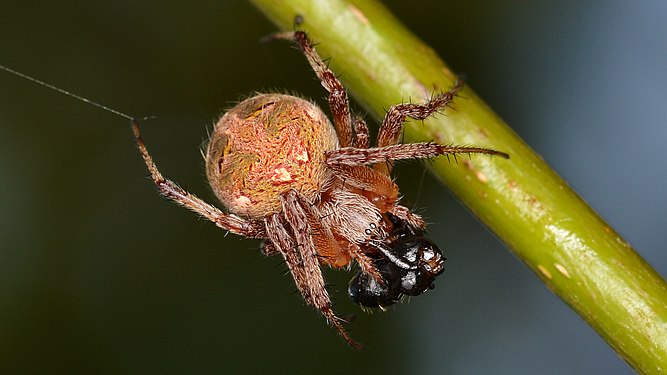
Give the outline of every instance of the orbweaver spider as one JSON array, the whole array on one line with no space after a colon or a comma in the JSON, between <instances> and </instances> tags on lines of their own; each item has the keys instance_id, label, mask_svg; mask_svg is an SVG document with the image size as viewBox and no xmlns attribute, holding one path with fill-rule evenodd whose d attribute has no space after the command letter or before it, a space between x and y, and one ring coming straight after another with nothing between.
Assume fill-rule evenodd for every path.
<instances>
[{"instance_id":1,"label":"orbweaver spider","mask_svg":"<svg viewBox=\"0 0 667 375\"><path fill-rule=\"evenodd\" d=\"M459 80L452 89L420 104L401 104L392 106L382 122L375 147L369 147L367 126L363 120L351 115L346 92L341 83L321 59L304 32L277 34L273 38L295 40L329 95L329 103L333 116L333 126L322 110L312 103L294 96L279 94L259 94L243 101L224 114L215 126L205 153L207 177L214 193L229 212L224 212L196 197L161 175L142 140L137 121L133 122L133 129L140 152L160 193L167 198L201 215L227 231L246 237L265 239L261 249L266 255L280 254L284 259L305 302L317 309L350 345L361 348L348 334L333 309L320 266L343 267L355 260L362 271L351 281L350 294L359 304L379 307L396 302L404 294L420 294L431 286L432 280L443 270L441 256L428 268L417 268L418 256L428 261L437 254L431 251L419 253L420 246L431 242L421 237L426 225L421 217L398 203L398 187L390 178L392 160L430 158L440 155L480 153L508 157L506 153L478 147L446 146L434 143L398 144L405 118L423 119L450 104L464 84ZM405 288L393 286L394 282L405 277L418 281Z\"/></svg>"}]
</instances>

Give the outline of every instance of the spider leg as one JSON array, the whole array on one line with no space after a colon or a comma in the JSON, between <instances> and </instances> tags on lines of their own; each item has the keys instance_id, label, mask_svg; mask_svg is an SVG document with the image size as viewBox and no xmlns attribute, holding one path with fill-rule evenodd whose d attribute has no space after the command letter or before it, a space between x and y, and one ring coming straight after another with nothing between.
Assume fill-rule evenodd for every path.
<instances>
[{"instance_id":1,"label":"spider leg","mask_svg":"<svg viewBox=\"0 0 667 375\"><path fill-rule=\"evenodd\" d=\"M141 136L139 126L137 122L133 121L132 126L137 145L154 183L161 195L199 214L214 223L219 227L242 236L254 238L262 238L266 237L264 229L260 222L245 219L235 215L225 213L183 189L170 180L164 178L156 166L145 145Z\"/></svg>"},{"instance_id":2,"label":"spider leg","mask_svg":"<svg viewBox=\"0 0 667 375\"><path fill-rule=\"evenodd\" d=\"M377 138L377 147L393 145L398 143L406 118L409 117L420 120L424 119L451 103L459 91L464 87L464 81L458 78L454 85L451 89L432 98L422 103L417 104L411 103L397 104L392 106L386 114L380 127ZM387 160L385 163L376 165L375 169L389 176L394 164Z\"/></svg>"},{"instance_id":3,"label":"spider leg","mask_svg":"<svg viewBox=\"0 0 667 375\"><path fill-rule=\"evenodd\" d=\"M267 236L271 242L272 248L283 256L297 287L297 288L306 301L310 304L311 295L306 278L305 270L300 259L291 235L282 223L278 214L274 214L264 219Z\"/></svg>"},{"instance_id":4,"label":"spider leg","mask_svg":"<svg viewBox=\"0 0 667 375\"><path fill-rule=\"evenodd\" d=\"M400 144L364 149L349 147L339 149L326 152L326 162L328 166L343 165L355 166L362 165L368 165L389 162L393 160L431 158L442 155L456 157L456 155L463 154L471 154L475 153L492 155L509 158L509 155L503 152L485 148L449 145L449 146L431 142L425 142L421 143L412 143Z\"/></svg>"},{"instance_id":5,"label":"spider leg","mask_svg":"<svg viewBox=\"0 0 667 375\"><path fill-rule=\"evenodd\" d=\"M291 190L281 196L282 205L284 216L296 240L296 250L300 257L301 262L290 267L289 269L303 267L296 273L302 273L305 277L294 278L297 283L302 283L300 289L308 292L303 294L307 303L320 311L344 339L353 347L360 349L362 346L353 340L342 325L340 318L336 316L332 309L330 297L326 289L323 275L320 268L317 252L311 235L306 212L302 206L303 202L295 190ZM295 262L291 258L285 257L287 262Z\"/></svg>"},{"instance_id":6,"label":"spider leg","mask_svg":"<svg viewBox=\"0 0 667 375\"><path fill-rule=\"evenodd\" d=\"M452 88L445 92L441 93L430 99L420 104L408 103L393 105L388 111L384 118L378 133L377 142L378 147L393 145L398 143L399 139L406 117L410 117L414 119L422 120L426 118L451 103L457 94L464 86L464 82L459 78Z\"/></svg>"},{"instance_id":7,"label":"spider leg","mask_svg":"<svg viewBox=\"0 0 667 375\"><path fill-rule=\"evenodd\" d=\"M349 251L351 255L355 260L358 264L362 271L370 275L381 285L385 285L385 281L377 267L375 265L372 258L365 254L363 250L357 245L351 246Z\"/></svg>"},{"instance_id":8,"label":"spider leg","mask_svg":"<svg viewBox=\"0 0 667 375\"><path fill-rule=\"evenodd\" d=\"M426 228L426 224L423 218L419 215L411 211L407 207L400 205L394 205L389 212L400 219L406 222L406 223L414 228L417 228L423 230Z\"/></svg>"},{"instance_id":9,"label":"spider leg","mask_svg":"<svg viewBox=\"0 0 667 375\"><path fill-rule=\"evenodd\" d=\"M323 61L314 48L306 33L302 31L289 32L274 34L271 38L294 40L303 52L312 68L320 80L322 85L329 93L329 103L334 119L334 123L341 147L347 147L352 145L352 122L347 94L342 84L334 74Z\"/></svg>"},{"instance_id":10,"label":"spider leg","mask_svg":"<svg viewBox=\"0 0 667 375\"><path fill-rule=\"evenodd\" d=\"M355 116L353 120L354 122L354 128L355 138L353 143L353 147L360 148L369 148L369 132L368 127L364 120L361 117Z\"/></svg>"}]
</instances>

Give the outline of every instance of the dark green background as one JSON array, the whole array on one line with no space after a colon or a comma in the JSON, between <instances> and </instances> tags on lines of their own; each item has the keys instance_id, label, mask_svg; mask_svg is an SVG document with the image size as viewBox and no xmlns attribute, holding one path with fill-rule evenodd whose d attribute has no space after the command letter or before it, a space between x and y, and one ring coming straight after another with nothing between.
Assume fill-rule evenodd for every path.
<instances>
[{"instance_id":1,"label":"dark green background","mask_svg":"<svg viewBox=\"0 0 667 375\"><path fill-rule=\"evenodd\" d=\"M363 314L344 297L350 273L327 271L338 312L358 315L350 331L369 348L361 354L346 347L319 315L304 306L279 258L262 258L255 242L230 236L156 195L132 141L127 121L0 71L0 373L288 373L623 374L632 372L609 347L426 174L418 163L401 163L397 176L407 203L416 205L431 221L430 236L446 250L447 268L434 291L383 313ZM663 274L667 272L666 165L667 117L667 7L659 1L528 2L423 2L386 1L387 6L458 71L467 74L469 83ZM257 40L275 29L258 12L244 1L163 2L153 1L68 2L4 1L0 7L0 63L135 116L156 115L160 118L143 124L145 139L163 173L209 201L215 201L205 181L199 149L217 116L235 101L256 91L287 91L318 99L325 95L301 55L284 43L258 44Z\"/></svg>"}]
</instances>

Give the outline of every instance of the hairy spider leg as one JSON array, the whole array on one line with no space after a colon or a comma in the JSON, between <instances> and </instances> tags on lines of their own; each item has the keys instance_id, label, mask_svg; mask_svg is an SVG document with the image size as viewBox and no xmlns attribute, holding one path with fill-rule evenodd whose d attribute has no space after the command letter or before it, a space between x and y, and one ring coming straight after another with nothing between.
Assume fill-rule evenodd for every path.
<instances>
[{"instance_id":1,"label":"hairy spider leg","mask_svg":"<svg viewBox=\"0 0 667 375\"><path fill-rule=\"evenodd\" d=\"M353 117L355 138L353 143L353 147L360 148L368 148L370 140L369 139L369 132L368 127L364 120L361 117L355 116Z\"/></svg>"},{"instance_id":2,"label":"hairy spider leg","mask_svg":"<svg viewBox=\"0 0 667 375\"><path fill-rule=\"evenodd\" d=\"M296 240L296 246L288 247L291 242L291 238L278 214L274 214L267 222L267 232L272 236L277 236L275 244L283 255L295 279L298 288L303 295L307 303L321 312L344 339L352 346L360 350L363 346L352 339L341 323L342 319L336 316L332 308L331 300L325 286L324 278L319 264L318 257L305 207L308 203L293 189L281 195L284 221L288 224L292 234Z\"/></svg>"},{"instance_id":3,"label":"hairy spider leg","mask_svg":"<svg viewBox=\"0 0 667 375\"><path fill-rule=\"evenodd\" d=\"M363 149L351 147L347 147L325 152L327 156L326 163L331 166L340 165L358 166L361 165L371 165L396 160L412 159L431 158L442 155L455 157L460 154L485 154L509 158L509 155L503 152L485 148L449 145L443 145L432 142L423 142L419 143L409 143Z\"/></svg>"},{"instance_id":4,"label":"hairy spider leg","mask_svg":"<svg viewBox=\"0 0 667 375\"><path fill-rule=\"evenodd\" d=\"M328 67L316 51L313 46L306 33L302 31L295 31L293 32L279 33L272 36L274 38L291 40L295 41L306 57L313 70L319 79L322 85L329 93L329 103L333 117L334 123L341 147L348 147L353 145L353 129L351 113L348 98L345 88L332 71Z\"/></svg>"},{"instance_id":5,"label":"hairy spider leg","mask_svg":"<svg viewBox=\"0 0 667 375\"><path fill-rule=\"evenodd\" d=\"M205 202L199 198L183 189L172 181L164 178L158 169L147 149L141 136L138 122L133 120L132 125L133 131L137 145L153 181L159 192L163 196L177 203L182 206L195 212L214 223L219 227L233 233L243 236L253 238L265 238L266 236L263 224L259 221L248 220L233 214L224 213L216 207Z\"/></svg>"},{"instance_id":6,"label":"hairy spider leg","mask_svg":"<svg viewBox=\"0 0 667 375\"><path fill-rule=\"evenodd\" d=\"M430 99L422 103L405 103L392 105L386 114L380 127L377 138L377 147L381 147L398 144L400 140L400 136L407 116L408 117L419 120L423 120L442 109L450 104L464 85L464 81L458 78L451 89L445 92L441 93Z\"/></svg>"}]
</instances>

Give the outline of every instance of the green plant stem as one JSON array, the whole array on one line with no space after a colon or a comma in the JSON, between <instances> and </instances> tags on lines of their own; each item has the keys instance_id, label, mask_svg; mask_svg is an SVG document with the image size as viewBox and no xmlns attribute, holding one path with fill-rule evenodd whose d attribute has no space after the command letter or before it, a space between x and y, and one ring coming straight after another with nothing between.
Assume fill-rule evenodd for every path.
<instances>
[{"instance_id":1,"label":"green plant stem","mask_svg":"<svg viewBox=\"0 0 667 375\"><path fill-rule=\"evenodd\" d=\"M439 142L487 147L510 153L510 160L480 156L460 159L456 165L443 158L437 158L431 165L433 173L515 253L552 290L579 314L635 369L644 373L664 373L667 369L667 286L662 278L528 146L467 87L455 101L455 110L448 110L447 115L407 124L405 131L405 141L435 140ZM332 69L338 73L353 95L379 120L387 108L408 98L415 102L428 98L432 92L445 90L453 84L456 77L431 49L410 33L379 2L367 0L252 0L280 29L293 30L296 15L303 16L303 24L297 26L310 34L322 56L331 58Z\"/></svg>"}]
</instances>

